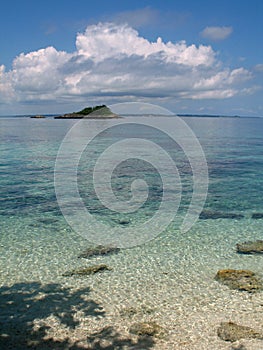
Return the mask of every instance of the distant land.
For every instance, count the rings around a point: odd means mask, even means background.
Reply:
[[[126,117],[133,116],[141,116],[152,117],[157,116],[176,117],[192,117],[199,118],[197,117],[204,118],[262,118],[259,116],[243,116],[233,115],[235,116],[227,115],[219,115],[201,114],[179,114],[181,113],[175,114],[171,114],[173,115],[167,114],[155,114],[151,113],[135,114],[130,113],[128,114],[122,114],[122,116],[128,116]]]
[[[47,118],[45,116],[41,115],[33,115],[35,116],[30,116],[30,118],[40,119]]]
[[[105,105],[100,105],[92,107],[87,107],[77,112],[69,113],[62,115],[53,117],[56,119],[84,119],[82,118],[89,119],[104,119],[121,118],[118,115],[113,113],[110,109],[110,108]]]
[[[247,117],[243,117],[236,115],[232,116],[224,115],[217,115],[201,114],[177,114],[177,116],[182,117],[200,117],[217,118],[245,118]]]
[[[145,113],[141,114],[135,114],[131,113],[118,115],[113,113],[110,108],[105,105],[100,105],[102,106],[87,107],[82,110],[78,112],[68,113],[62,115],[58,114],[41,114],[43,115],[38,114],[32,115],[33,114],[10,115],[0,115],[0,118],[28,118],[43,119],[47,118],[64,119],[80,119],[84,118],[97,119],[108,119],[126,117],[147,116],[151,117],[152,116],[162,116],[159,114],[150,114]],[[188,113],[184,114],[179,113],[172,115],[162,115],[165,116],[174,117],[179,116],[179,117],[212,118],[263,118],[263,116],[250,116],[228,115],[196,114],[192,114]]]

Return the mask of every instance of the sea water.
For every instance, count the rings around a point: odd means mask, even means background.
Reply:
[[[201,144],[207,161],[209,184],[207,196],[203,211],[218,214],[218,218],[198,219],[188,232],[180,232],[180,225],[190,203],[194,187],[191,165],[181,148],[158,131],[136,125],[138,121],[148,123],[150,118],[172,126],[172,117],[126,117],[132,125],[114,129],[115,120],[86,120],[81,134],[75,136],[85,140],[85,129],[94,130],[102,123],[104,132],[80,154],[77,174],[79,195],[88,211],[100,222],[111,230],[128,226],[136,233],[137,225],[146,221],[158,210],[162,199],[162,178],[154,166],[147,162],[131,158],[119,165],[111,177],[113,191],[117,199],[126,201],[131,198],[131,184],[138,176],[148,184],[148,199],[137,211],[128,213],[114,212],[100,202],[93,185],[93,171],[96,160],[106,148],[122,139],[143,138],[159,143],[172,157],[178,168],[182,188],[179,207],[174,219],[161,233],[144,243],[123,249],[117,254],[98,256],[89,259],[77,258],[86,248],[97,244],[88,238],[96,236],[96,225],[83,235],[68,223],[57,202],[54,174],[59,149],[65,136],[78,121],[74,120],[34,119],[26,117],[0,117],[0,280],[3,312],[0,320],[7,338],[11,336],[10,328],[15,329],[15,323],[19,324],[41,320],[49,323],[50,337],[63,339],[63,328],[74,339],[83,341],[87,333],[100,331],[110,326],[118,333],[128,337],[130,325],[137,321],[154,321],[163,327],[165,336],[154,340],[154,344],[145,344],[131,349],[147,349],[152,347],[158,349],[229,349],[229,345],[218,338],[216,330],[221,321],[232,321],[260,329],[262,325],[262,295],[231,290],[215,281],[214,277],[219,268],[250,269],[262,277],[263,259],[258,255],[241,255],[236,253],[236,244],[250,240],[262,239],[262,229],[263,219],[253,219],[252,213],[263,213],[263,118],[188,117],[183,120],[192,130]],[[46,312],[32,301],[38,298],[41,293],[54,295],[59,290],[73,292],[72,308],[65,307],[64,313],[76,312],[79,334],[71,323],[63,322],[63,308],[56,313],[56,303]],[[75,292],[83,292],[89,288],[88,296],[103,310],[103,316],[89,314],[85,317],[80,310],[74,310],[74,303],[78,302]],[[101,263],[109,265],[112,270],[83,278],[78,276],[68,277],[62,276],[66,271]],[[72,175],[70,165],[71,151],[65,161],[64,174],[65,180]],[[27,315],[25,298],[20,299],[21,294],[30,295],[29,306],[33,311]],[[69,216],[76,212],[75,201],[69,201],[67,211]],[[248,342],[251,349],[260,349],[261,344],[257,340]],[[224,218],[224,213],[239,213],[240,217]],[[148,237],[146,224],[143,233]],[[24,338],[23,348],[29,344]],[[28,328],[24,328],[29,339]],[[99,340],[108,341],[106,336]],[[103,234],[107,237],[107,228]]]

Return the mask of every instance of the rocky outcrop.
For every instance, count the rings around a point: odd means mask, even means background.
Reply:
[[[239,325],[235,323],[231,322],[222,322],[220,326],[217,331],[218,337],[225,341],[227,341],[234,342],[241,339],[263,339],[263,334],[252,329],[252,328],[245,326]]]
[[[217,281],[227,286],[231,289],[234,289],[242,291],[253,292],[260,290],[263,288],[262,282],[255,274],[255,273],[249,270],[239,270],[229,269],[225,269],[223,270],[219,270],[216,275],[215,278]]]
[[[110,108],[105,105],[99,105],[101,106],[87,107],[78,112],[68,113],[60,116],[56,116],[53,118],[58,119],[108,119],[119,118],[121,117],[111,111]]]
[[[241,254],[263,254],[263,240],[257,240],[253,242],[251,241],[244,242],[236,245],[237,252]]]

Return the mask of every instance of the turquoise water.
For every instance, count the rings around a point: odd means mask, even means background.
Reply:
[[[148,219],[158,210],[162,196],[162,178],[151,164],[131,158],[118,166],[112,176],[112,187],[117,198],[124,200],[131,198],[131,182],[139,177],[148,183],[149,196],[140,209],[133,213],[116,213],[105,207],[97,198],[93,185],[93,169],[97,158],[106,147],[122,139],[132,137],[145,138],[157,143],[170,153],[179,170],[182,184],[182,195],[178,212],[173,222],[156,238],[142,245],[121,250],[119,254],[93,258],[89,260],[77,258],[79,254],[92,244],[70,226],[62,214],[57,202],[54,184],[54,169],[58,150],[64,137],[76,121],[71,120],[15,118],[0,118],[0,218],[1,222],[0,239],[0,274],[1,296],[8,285],[14,291],[12,298],[21,294],[21,289],[35,288],[37,294],[43,291],[42,286],[55,284],[64,290],[83,290],[89,286],[91,297],[105,310],[105,316],[95,320],[91,326],[94,331],[110,325],[125,335],[130,323],[137,320],[154,320],[165,328],[168,336],[151,345],[157,349],[190,349],[209,349],[208,344],[213,344],[213,349],[229,349],[226,345],[218,340],[213,330],[219,320],[239,320],[259,327],[262,315],[262,298],[259,294],[251,297],[218,285],[213,278],[219,268],[242,268],[251,269],[262,276],[263,261],[261,256],[240,256],[235,251],[235,244],[247,240],[262,239],[262,229],[263,219],[252,219],[252,213],[263,213],[263,118],[209,118],[193,117],[184,119],[197,136],[206,156],[209,174],[209,189],[204,209],[219,214],[219,219],[199,219],[188,232],[182,234],[179,228],[190,202],[193,188],[192,172],[189,161],[178,145],[161,133],[134,125],[130,128],[123,127],[107,130],[82,153],[78,169],[78,189],[84,204],[92,215],[112,229],[127,225],[132,228]],[[114,270],[83,279],[78,277],[66,278],[62,276],[64,271],[88,265],[92,263],[108,263]],[[98,123],[104,123],[104,128],[114,126],[114,121],[94,121],[87,121],[86,127],[96,129]],[[53,316],[52,309],[48,315],[36,308],[34,318],[45,318]],[[1,322],[7,334],[6,320],[11,314],[6,307]],[[224,213],[243,214],[241,219],[222,218]],[[65,158],[65,176],[70,176],[70,162]],[[67,204],[69,214],[76,210],[74,201]],[[136,310],[132,316],[123,316],[130,306]],[[172,123],[171,118],[161,118],[159,123]],[[22,315],[19,307],[11,312],[15,315]],[[73,331],[72,325],[65,324],[60,320],[61,324]],[[129,117],[129,121],[136,123],[136,117]],[[80,323],[82,327],[86,317],[82,316]],[[14,318],[21,325],[21,316]],[[58,332],[57,326],[52,325],[54,333]],[[147,123],[148,117],[140,117]],[[150,348],[149,344],[140,348]],[[251,348],[258,348],[256,343]]]

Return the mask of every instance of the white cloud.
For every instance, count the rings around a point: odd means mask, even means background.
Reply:
[[[100,23],[97,25],[92,25],[86,28],[85,33],[77,35],[76,43],[77,49],[79,54],[92,59],[97,62],[102,61],[108,58],[117,58],[121,59],[123,55],[127,56],[136,55],[146,58],[151,55],[158,54],[162,60],[191,66],[206,65],[212,64],[214,60],[214,53],[211,47],[202,45],[199,47],[194,46],[196,45],[187,46],[184,41],[174,44],[172,42],[164,43],[160,37],[158,38],[156,42],[150,42],[146,39],[139,36],[139,33],[128,25],[118,25],[111,23]]]
[[[157,10],[150,7],[144,7],[146,8],[142,8],[135,10],[119,12],[115,16],[111,17],[115,23],[122,23],[120,24],[127,23],[133,27],[141,27],[146,25],[150,25],[154,23],[156,24],[159,20],[160,14]]]
[[[205,38],[216,41],[221,40],[223,40],[230,36],[233,30],[232,27],[228,26],[221,26],[223,27],[216,26],[212,26],[210,27],[206,27],[201,33],[201,35]]]
[[[263,72],[263,64],[257,64],[254,68],[255,71],[258,72]]]
[[[192,98],[195,99],[222,99],[229,98],[233,97],[236,93],[236,90],[232,89],[226,89],[222,90],[218,89],[213,89],[215,90],[205,91],[200,91],[196,93],[193,93]]]
[[[56,91],[61,83],[61,78],[59,74],[59,69],[63,64],[67,62],[70,56],[64,52],[58,52],[54,47],[50,47],[26,54],[22,53],[13,61],[12,82],[17,92],[44,93],[48,91],[51,92]]]
[[[77,34],[76,43],[76,51],[72,53],[62,52],[50,47],[26,54],[22,53],[13,61],[13,69],[6,73],[3,66],[0,70],[0,98],[3,102],[8,94],[10,101],[32,102],[47,101],[55,104],[66,100],[87,101],[99,99],[106,101],[113,99],[120,101],[134,99],[146,98],[150,100],[154,98],[187,99],[223,99],[231,97],[237,94],[244,88],[244,84],[251,78],[250,72],[243,68],[230,69],[217,60],[217,55],[210,46],[200,45],[188,45],[183,41],[175,43],[171,42],[166,43],[160,38],[153,42],[141,37],[137,31],[127,25],[118,25],[111,23],[100,23],[95,25],[88,26],[85,32]]]

